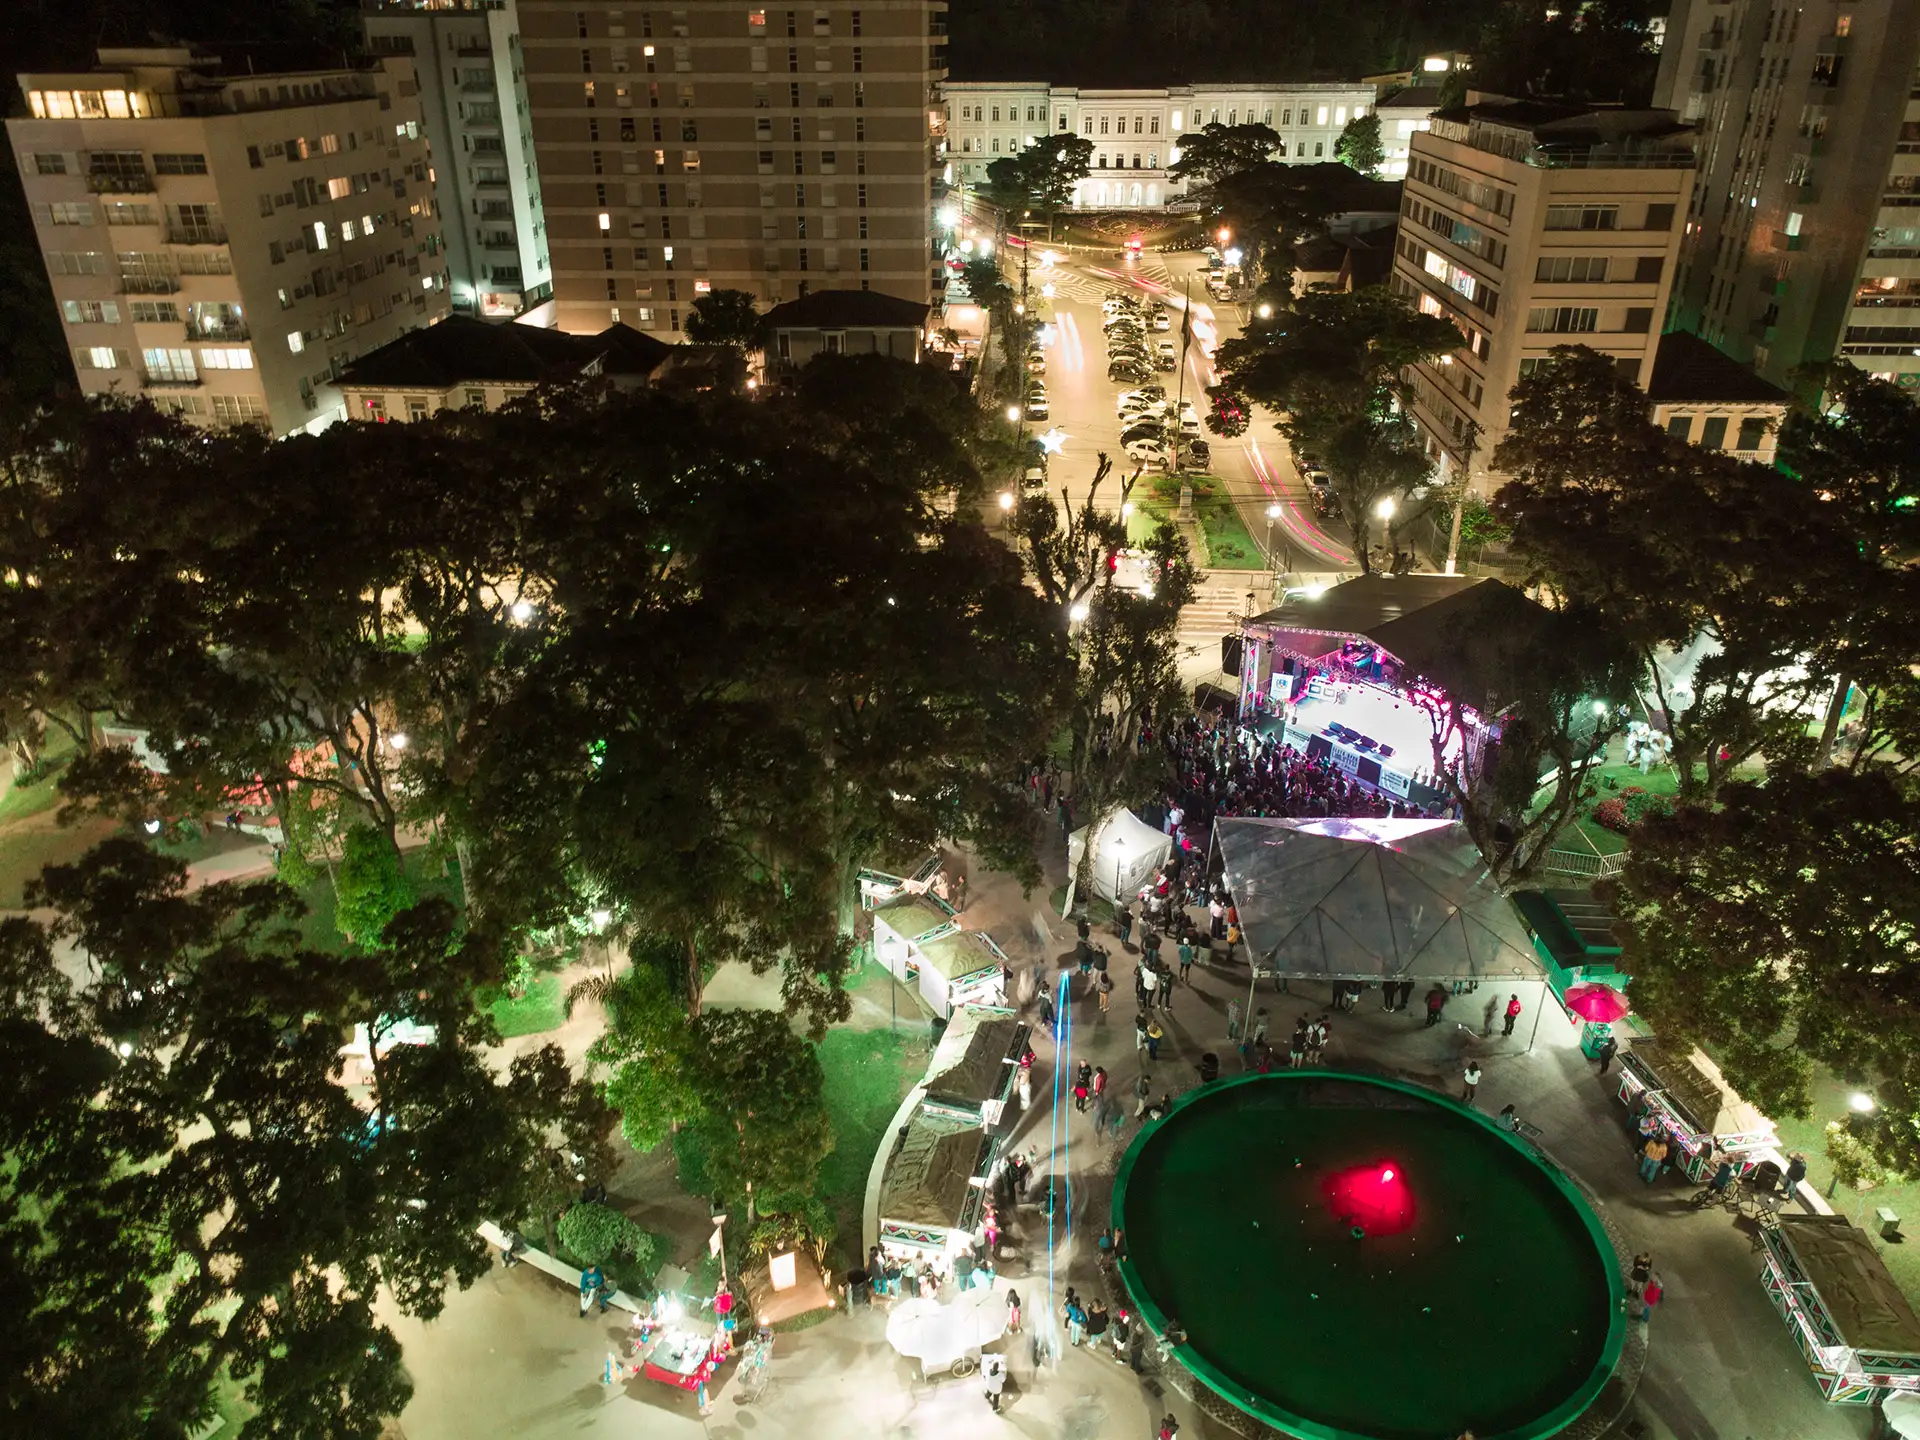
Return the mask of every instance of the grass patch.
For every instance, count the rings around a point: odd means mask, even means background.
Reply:
[[[308,909],[301,922],[302,943],[308,948],[328,952],[342,952],[346,943],[336,927],[336,904],[331,882],[323,864],[316,878],[298,893]],[[457,910],[464,909],[464,897],[457,869],[449,865],[443,869],[440,859],[425,846],[403,853],[402,865],[415,890],[418,899],[437,897],[447,899]]]
[[[565,1002],[558,976],[542,975],[518,999],[511,997],[495,987],[484,987],[475,995],[476,1005],[490,1014],[503,1038],[539,1034],[559,1028],[567,1019]]]
[[[1264,554],[1250,535],[1222,480],[1212,475],[1191,473],[1183,475],[1160,474],[1152,478],[1147,492],[1140,499],[1129,527],[1129,538],[1143,538],[1151,534],[1160,519],[1177,517],[1182,485],[1192,486],[1192,512],[1205,550],[1204,561],[1210,568],[1258,571],[1268,568]]]
[[[916,1026],[912,1034],[842,1028],[829,1031],[816,1047],[824,1075],[824,1098],[835,1145],[821,1165],[818,1196],[831,1210],[839,1227],[835,1250],[843,1257],[861,1254],[862,1212],[866,1185],[874,1156],[904,1096],[921,1075],[927,1058]]]
[[[4,795],[0,797],[0,827],[52,811],[60,802],[58,779],[70,758],[68,754],[46,760],[33,779],[24,783],[17,781],[10,784]]]
[[[1920,1177],[1862,1192],[1838,1190],[1828,1200],[1835,1211],[1862,1225],[1891,1275],[1910,1301],[1920,1307],[1920,1240],[1910,1239],[1900,1245],[1880,1241],[1873,1211],[1883,1206],[1899,1214],[1906,1224],[1920,1227]],[[1849,1096],[1860,1087],[1848,1083],[1823,1066],[1816,1066],[1812,1087],[1813,1101],[1808,1118],[1775,1117],[1782,1150],[1803,1152],[1807,1161],[1807,1180],[1824,1195],[1834,1176],[1825,1152],[1825,1123],[1849,1114]]]
[[[785,1334],[808,1330],[826,1321],[837,1313],[834,1308],[824,1307],[776,1322],[771,1328],[776,1333]]]
[[[38,878],[44,867],[74,863],[96,844],[114,834],[118,828],[114,821],[93,817],[65,827],[44,823],[0,833],[0,908],[15,909],[23,907],[25,884]]]

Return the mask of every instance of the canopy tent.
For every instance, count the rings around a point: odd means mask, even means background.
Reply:
[[[1776,1224],[1760,1230],[1767,1257],[1761,1278],[1776,1309],[1786,1321],[1825,1398],[1831,1403],[1865,1405],[1890,1401],[1897,1392],[1911,1392],[1920,1386],[1920,1318],[1890,1275],[1871,1238],[1841,1215],[1781,1214]]]
[[[1509,902],[1487,878],[1484,865],[1463,824],[1447,820],[1346,818],[1302,819],[1233,818],[1215,821],[1215,834],[1243,934],[1254,963],[1271,967],[1276,976],[1364,981],[1473,979],[1542,980],[1543,972],[1525,928]]]
[[[1154,877],[1172,850],[1172,838],[1144,822],[1125,807],[1115,807],[1098,825],[1074,830],[1069,838],[1069,873],[1077,876],[1090,829],[1097,830],[1092,870],[1093,894],[1113,902],[1132,898]]]

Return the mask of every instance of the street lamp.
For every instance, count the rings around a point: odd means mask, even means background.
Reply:
[[[1123,520],[1130,520],[1136,509],[1131,501],[1123,502],[1121,510]]]
[[[387,742],[390,748],[397,752],[404,751],[410,742],[407,734],[403,732],[394,732],[388,736]]]
[[[1231,240],[1232,233],[1229,227],[1221,227],[1216,236],[1223,247]]]
[[[1383,521],[1390,521],[1395,512],[1396,506],[1393,497],[1389,496],[1381,499],[1375,507],[1375,515]]]
[[[1021,421],[1023,413],[1022,407],[1016,404],[1007,406],[1006,417],[1009,422],[1017,424]]]
[[[1266,320],[1271,318],[1273,313],[1273,307],[1268,303],[1263,302],[1256,308],[1256,314],[1259,319]]]
[[[1090,613],[1088,605],[1083,600],[1073,603],[1069,611],[1070,621],[1076,624],[1082,623],[1086,621]]]
[[[1857,1113],[1864,1114],[1871,1113],[1876,1107],[1876,1102],[1873,1096],[1864,1092],[1855,1092],[1849,1096],[1849,1107]]]
[[[534,613],[534,606],[528,601],[522,599],[514,602],[510,608],[510,615],[515,623],[524,625],[530,621]]]
[[[1009,512],[1013,509],[1015,501],[1011,492],[1003,491],[998,495],[998,502],[1000,509],[1004,512]]]

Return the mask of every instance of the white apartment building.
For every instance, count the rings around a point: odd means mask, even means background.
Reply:
[[[954,183],[979,184],[993,158],[1013,153],[1049,134],[1077,134],[1095,144],[1091,174],[1076,186],[1073,205],[1083,209],[1153,207],[1184,197],[1186,185],[1166,172],[1177,159],[1181,135],[1209,124],[1268,124],[1281,138],[1274,158],[1293,163],[1328,162],[1343,127],[1372,110],[1377,93],[1370,84],[1220,84],[1132,90],[1050,86],[1043,83],[948,81],[943,87],[949,157]]]
[[[1511,424],[1509,391],[1557,345],[1578,344],[1606,353],[1638,386],[1648,386],[1680,241],[1680,223],[1692,179],[1693,133],[1669,110],[1626,111],[1471,97],[1469,105],[1433,115],[1431,130],[1413,133],[1391,287],[1428,314],[1448,319],[1461,331],[1463,346],[1435,363],[1414,367],[1414,415],[1446,474],[1466,465],[1475,490],[1490,495],[1489,458]]]
[[[1381,124],[1381,138],[1384,157],[1379,178],[1390,180],[1405,179],[1411,155],[1412,135],[1431,128],[1431,116],[1440,103],[1440,88],[1436,85],[1422,85],[1383,89],[1375,109]]]
[[[343,69],[279,74],[233,74],[185,49],[103,50],[92,73],[20,75],[29,115],[7,124],[82,390],[142,395],[198,424],[262,424],[277,436],[321,427],[345,413],[333,380],[346,362],[448,312],[448,287],[428,149],[411,61],[393,58]]]
[[[541,318],[537,308],[552,297],[552,274],[515,0],[362,0],[362,24],[372,53],[406,55],[415,61],[424,121],[432,148],[454,310],[487,318]]]

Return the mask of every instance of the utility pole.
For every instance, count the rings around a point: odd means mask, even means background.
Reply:
[[[1180,425],[1184,396],[1184,384],[1188,366],[1188,353],[1192,336],[1190,290],[1190,276],[1183,283],[1183,304],[1181,328],[1182,338],[1176,394],[1176,406],[1171,418],[1170,427],[1173,433],[1177,469],[1179,465],[1178,458],[1182,452],[1182,434]]]
[[[1470,420],[1467,425],[1462,463],[1461,488],[1453,511],[1444,573],[1451,576],[1457,574],[1458,553],[1463,523],[1464,507],[1471,481],[1471,460],[1479,431],[1478,423]]]

